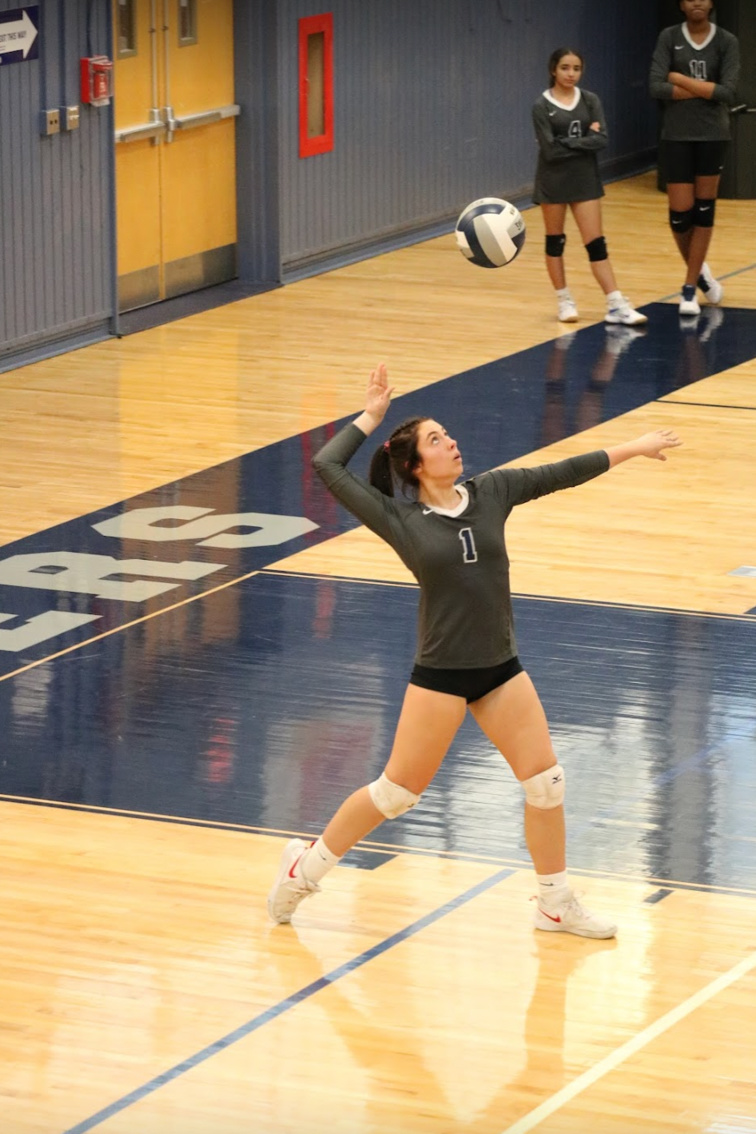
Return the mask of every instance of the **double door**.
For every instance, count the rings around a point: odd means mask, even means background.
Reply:
[[[236,277],[236,197],[235,120],[240,108],[234,103],[233,0],[113,0],[118,274],[120,311],[126,311]]]

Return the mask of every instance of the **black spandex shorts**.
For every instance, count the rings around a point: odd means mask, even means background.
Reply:
[[[409,680],[411,684],[435,691],[465,698],[468,703],[475,702],[493,690],[504,684],[523,670],[517,655],[501,664],[491,667],[467,669],[439,669],[415,665]]]
[[[697,176],[715,176],[720,174],[723,168],[728,145],[728,140],[714,141],[686,141],[662,140],[660,144],[660,163],[667,184],[674,183],[694,183]]]

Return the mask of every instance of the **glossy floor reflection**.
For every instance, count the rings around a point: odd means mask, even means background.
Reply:
[[[318,832],[347,793],[378,775],[386,758],[413,654],[416,589],[266,573],[115,635],[0,684],[0,714],[6,725],[0,788],[3,794],[284,831]],[[756,622],[520,598],[515,604],[520,652],[543,698],[559,756],[570,777],[570,847],[573,866],[708,885],[751,887],[756,876],[756,844],[749,836],[756,820],[756,767],[752,758],[756,727]],[[520,791],[498,755],[469,719],[419,808],[375,833],[372,840],[447,852],[523,858]]]

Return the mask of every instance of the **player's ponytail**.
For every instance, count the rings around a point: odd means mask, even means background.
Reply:
[[[385,495],[394,497],[394,481],[398,482],[405,494],[408,488],[418,489],[419,483],[413,471],[420,461],[417,445],[418,426],[428,418],[414,417],[400,424],[383,444],[374,452],[369,469],[369,480],[372,485]]]
[[[393,497],[394,491],[389,449],[389,443],[387,440],[375,451],[371,460],[369,471],[369,480],[372,485],[385,495]]]

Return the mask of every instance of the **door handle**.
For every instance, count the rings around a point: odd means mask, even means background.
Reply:
[[[115,139],[116,143],[125,143],[149,138],[153,138],[157,142],[166,130],[165,124],[161,122],[152,122],[121,129],[115,131]]]
[[[191,129],[211,124],[240,114],[242,108],[237,104],[231,104],[188,115],[175,116],[171,107],[163,108],[164,122],[169,132],[168,140],[172,140],[172,135],[175,131]]]

